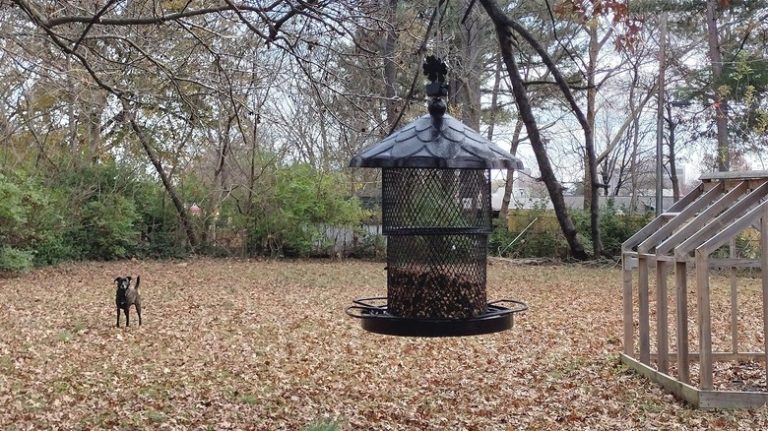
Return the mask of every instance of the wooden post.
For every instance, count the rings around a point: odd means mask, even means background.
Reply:
[[[680,381],[684,383],[690,383],[688,356],[689,352],[688,337],[688,315],[687,292],[687,266],[685,261],[675,263],[677,309],[677,349],[678,373]]]
[[[669,354],[668,329],[668,310],[667,287],[667,262],[663,261],[657,261],[656,276],[657,280],[656,289],[657,347],[657,358],[658,370],[663,373],[668,374]]]
[[[638,254],[638,268],[639,278],[638,287],[639,309],[639,324],[640,362],[646,365],[650,365],[650,332],[649,307],[648,258]]]
[[[731,309],[731,327],[732,349],[733,354],[738,353],[738,307],[737,288],[736,269],[732,266],[730,269],[730,285],[731,289],[730,293]],[[736,257],[736,244],[735,237],[730,240],[730,258],[735,259]]]
[[[623,253],[622,257],[623,279],[623,299],[624,331],[624,355],[633,356],[634,348],[633,325],[633,312],[632,289],[632,280],[631,257]]]
[[[761,254],[760,261],[761,267],[762,289],[763,313],[763,325],[764,351],[766,362],[766,371],[768,374],[768,274],[765,273],[768,271],[768,208],[767,206],[763,213],[761,220],[760,238],[761,242]]]
[[[711,341],[711,320],[710,301],[709,280],[708,255],[697,250],[695,259],[698,301],[699,331],[700,375],[700,388],[703,390],[711,390],[713,386],[712,352]]]

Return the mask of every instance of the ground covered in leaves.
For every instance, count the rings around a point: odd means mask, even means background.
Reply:
[[[768,425],[768,410],[705,412],[690,409],[619,364],[622,324],[620,274],[618,270],[563,266],[520,267],[497,263],[488,268],[489,297],[522,299],[531,309],[516,318],[513,330],[485,336],[441,339],[397,338],[366,333],[343,310],[353,297],[385,294],[384,263],[355,262],[195,260],[182,262],[129,262],[68,265],[39,270],[18,278],[0,280],[0,429],[188,429],[301,430],[324,423],[336,423],[340,429],[413,430],[600,429],[765,429]],[[115,329],[113,278],[126,274],[141,274],[144,325]]]

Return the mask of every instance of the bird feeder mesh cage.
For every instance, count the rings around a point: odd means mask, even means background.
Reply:
[[[387,249],[387,295],[389,312],[396,316],[427,319],[463,319],[481,316],[486,310],[486,269],[487,237],[491,227],[490,172],[486,169],[437,169],[389,168],[382,171],[382,211],[383,233],[388,236]]]
[[[434,336],[472,335],[499,331],[512,327],[512,314],[528,308],[522,302],[510,300],[488,302],[486,292],[487,238],[491,230],[491,169],[519,169],[523,166],[517,159],[446,113],[445,64],[430,56],[423,67],[432,83],[427,86],[427,94],[432,97],[429,107],[429,115],[422,116],[381,141],[364,149],[349,162],[351,167],[382,168],[382,229],[387,238],[387,297],[358,299],[346,310],[350,315],[361,318],[363,328],[375,332],[397,335]],[[514,304],[513,309],[500,303]]]

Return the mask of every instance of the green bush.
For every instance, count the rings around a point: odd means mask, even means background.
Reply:
[[[608,207],[601,211],[600,216],[601,240],[602,240],[604,253],[610,256],[621,256],[621,244],[651,221],[654,217],[653,213],[633,214],[620,214],[609,202]],[[590,237],[588,229],[585,234]]]
[[[134,225],[137,219],[135,207],[133,202],[120,195],[108,194],[91,201],[86,204],[82,212],[81,225],[76,235],[79,241],[84,257],[92,259],[110,259],[123,258],[129,255],[134,251],[137,244],[138,232]]]
[[[137,220],[135,226],[139,233],[140,239],[135,248],[135,253],[140,256],[154,258],[182,258],[188,256],[190,251],[187,246],[185,234],[180,231],[178,216],[174,207],[164,190],[158,188],[156,183],[144,180],[138,183],[134,188],[133,193],[136,209]]]
[[[383,235],[369,232],[364,232],[359,237],[358,243],[353,248],[350,257],[368,259],[380,259],[386,256],[386,239]]]
[[[19,250],[6,246],[0,247],[0,274],[6,273],[7,274],[13,274],[26,272],[32,267],[33,261],[33,256],[32,252]]]
[[[569,248],[565,239],[560,231],[550,232],[551,231],[535,232],[530,230],[522,233],[501,228],[496,228],[489,237],[489,254],[503,257],[522,258],[528,258],[547,257],[561,259],[566,259],[569,255]]]
[[[0,174],[0,241],[9,242],[13,242],[18,235],[20,226],[23,226],[26,220],[26,214],[22,203],[24,194],[19,185],[10,179]]]
[[[34,262],[36,266],[51,265],[66,261],[82,259],[82,252],[79,248],[74,246],[74,242],[71,235],[50,232],[46,237],[34,244],[33,255],[34,253]]]
[[[320,226],[357,226],[360,222],[362,213],[357,199],[350,197],[344,188],[338,186],[346,181],[340,174],[321,172],[305,164],[297,164],[280,168],[275,172],[274,183],[268,193],[260,194],[254,223],[249,236],[249,250],[258,254],[282,255],[288,257],[303,257],[313,255],[328,255],[333,244],[323,234]]]
[[[51,214],[48,210],[49,202],[46,191],[33,180],[20,173],[15,173],[8,176],[0,175],[0,241],[13,246],[26,245],[28,241],[33,241],[39,238],[43,230],[50,227],[46,225],[45,216]]]
[[[49,264],[70,258],[72,254],[63,239],[64,215],[69,213],[62,208],[60,196],[55,189],[43,187],[38,180],[26,176],[21,172],[13,172],[8,175],[0,175],[0,243],[4,243],[17,250],[25,250],[24,254],[31,253],[35,264]],[[12,261],[16,262],[21,258],[14,254]]]
[[[547,223],[537,228],[536,223],[512,243],[522,230],[530,222],[545,213],[540,208],[523,212],[517,211],[515,216],[520,217],[514,225],[522,227],[517,231],[508,231],[502,228],[496,228],[489,238],[489,254],[523,258],[542,257],[565,258],[570,257],[570,249],[558,225]],[[621,254],[621,244],[641,228],[653,219],[653,214],[623,214],[611,205],[607,207],[601,210],[600,219],[601,238],[605,254],[612,256],[617,256]],[[572,210],[570,214],[577,231],[577,238],[589,254],[592,250],[591,231],[589,213],[581,210]]]

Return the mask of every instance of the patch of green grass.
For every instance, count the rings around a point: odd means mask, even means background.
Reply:
[[[323,419],[314,421],[306,426],[302,431],[339,431],[340,427],[338,422],[334,420]]]
[[[73,326],[72,331],[73,333],[78,334],[82,332],[86,329],[86,324],[82,322],[78,322]]]
[[[155,423],[160,423],[165,421],[166,419],[166,415],[162,412],[150,409],[146,413],[147,418],[152,422]]]
[[[633,375],[635,372],[619,360],[618,355],[616,355],[615,360],[612,358],[610,363],[612,372],[617,376],[629,375]]]
[[[86,324],[82,322],[77,322],[72,328],[68,330],[64,330],[60,331],[57,335],[57,339],[61,342],[70,342],[86,329]]]
[[[560,380],[564,378],[571,378],[579,374],[579,373],[586,365],[585,359],[580,357],[571,357],[569,358],[558,362],[555,369],[554,369],[548,373],[549,377],[555,380]]]
[[[68,330],[62,330],[64,331],[60,331],[57,335],[57,339],[61,342],[69,342],[74,338],[74,334]]]
[[[248,405],[254,405],[258,403],[258,399],[255,395],[247,393],[243,394],[241,394],[238,399],[242,403]]]
[[[162,400],[168,398],[168,392],[167,388],[156,384],[145,386],[140,388],[139,391],[140,394],[154,400]]]
[[[110,427],[114,427],[118,426],[121,422],[117,419],[117,415],[113,412],[108,411],[104,411],[93,414],[87,418],[87,423],[92,424],[94,429]]]
[[[4,373],[8,373],[14,370],[14,361],[8,356],[1,356],[0,359],[0,368]]]
[[[656,400],[650,399],[644,399],[640,401],[639,406],[640,409],[645,412],[654,414],[662,412],[664,410],[664,406]]]
[[[59,381],[55,381],[52,386],[54,391],[59,394],[68,392],[70,388],[70,386],[67,382]]]

